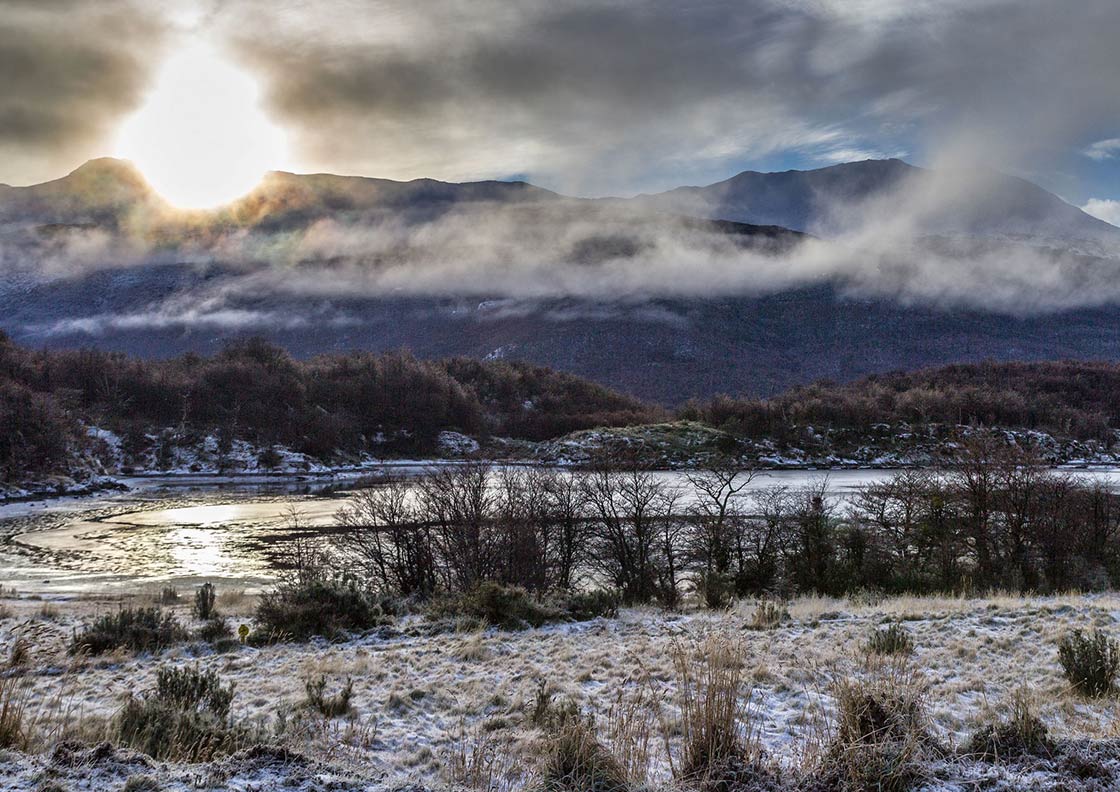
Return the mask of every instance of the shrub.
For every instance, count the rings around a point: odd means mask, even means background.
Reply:
[[[1067,679],[1076,690],[1088,696],[1101,696],[1112,692],[1117,671],[1120,666],[1120,647],[1115,640],[1109,638],[1103,631],[1097,630],[1090,636],[1086,636],[1081,630],[1075,630],[1059,641],[1059,659]]]
[[[232,638],[232,631],[225,619],[220,616],[213,616],[202,625],[195,633],[197,639],[210,643],[216,643],[222,640]]]
[[[172,586],[167,586],[162,589],[158,597],[158,602],[161,604],[175,604],[181,599],[177,589]]]
[[[1053,753],[1055,747],[1046,727],[1033,711],[1026,690],[1020,689],[1014,694],[1010,716],[1000,723],[986,725],[973,734],[966,749],[967,753],[992,761],[1028,755],[1048,757]]]
[[[361,590],[351,581],[329,579],[316,576],[288,581],[261,596],[256,609],[257,629],[254,634],[268,640],[285,639],[303,641],[317,635],[332,638],[349,631],[360,631],[391,622],[367,593]]]
[[[573,593],[568,596],[563,605],[565,611],[574,621],[584,621],[600,617],[611,618],[617,617],[620,603],[620,598],[617,592],[601,589]]]
[[[712,572],[702,572],[699,577],[697,588],[703,600],[705,606],[714,610],[720,610],[729,606],[732,602],[734,591],[733,582],[728,575]]]
[[[212,618],[217,615],[215,608],[216,592],[214,586],[208,582],[201,585],[196,592],[193,607],[193,612],[196,617],[203,621],[208,621]]]
[[[283,455],[274,447],[269,447],[264,449],[259,453],[257,461],[260,468],[271,470],[279,467],[283,462]]]
[[[260,742],[262,735],[259,731],[230,723],[229,712],[234,692],[233,685],[224,687],[215,672],[203,672],[190,667],[181,669],[162,668],[157,671],[157,689],[145,697],[130,697],[114,718],[113,733],[119,744],[141,751],[157,759],[192,762],[208,761],[219,755],[230,753]]]
[[[524,589],[487,581],[480,584],[469,592],[433,603],[431,614],[437,616],[467,616],[488,625],[510,630],[523,629],[527,626],[538,627],[548,622],[560,620],[564,614],[534,601]]]
[[[133,651],[157,651],[188,639],[188,633],[172,614],[163,612],[157,608],[123,608],[114,614],[104,614],[72,638],[69,649],[70,653],[87,652],[94,655],[101,654],[119,648],[127,648]]]
[[[305,682],[306,696],[306,705],[320,712],[324,717],[331,718],[346,714],[350,711],[353,688],[352,680],[348,677],[342,688],[334,694],[326,695],[326,676],[321,673],[318,677],[309,679]]]
[[[215,671],[202,671],[196,667],[185,666],[180,668],[165,666],[157,669],[157,686],[156,695],[162,701],[182,709],[195,709],[202,707],[223,720],[228,716],[234,692],[234,684],[224,687]]]
[[[910,655],[914,650],[913,642],[908,632],[899,623],[892,623],[885,628],[874,630],[869,637],[866,648],[868,653],[879,655],[894,655],[903,656]]]

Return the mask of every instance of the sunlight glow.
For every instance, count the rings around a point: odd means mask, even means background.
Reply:
[[[251,191],[268,170],[284,167],[287,147],[284,132],[267,118],[260,107],[260,89],[254,80],[206,42],[198,41],[176,51],[161,67],[147,101],[121,128],[116,155],[132,160],[155,190],[176,207],[192,209],[211,208],[233,200]]]

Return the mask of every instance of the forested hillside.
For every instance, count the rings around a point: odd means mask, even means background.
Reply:
[[[824,381],[792,389],[771,399],[736,399],[721,396],[705,402],[693,402],[683,409],[681,415],[751,437],[778,436],[793,426],[815,425],[819,427],[864,430],[883,423],[978,425],[1039,430],[1080,439],[1105,439],[1120,426],[1120,363],[1067,361],[1029,363],[988,361],[872,376],[842,384]]]
[[[54,471],[65,465],[68,451],[84,441],[83,423],[120,434],[126,445],[144,443],[145,435],[173,426],[185,432],[217,434],[222,441],[245,440],[261,446],[277,444],[324,459],[339,451],[430,452],[439,431],[452,430],[476,436],[492,434],[530,440],[547,439],[579,428],[626,425],[661,420],[663,411],[574,376],[522,363],[459,360],[421,361],[406,353],[322,355],[302,362],[281,349],[257,339],[231,344],[213,356],[186,355],[166,360],[143,359],[96,350],[34,351],[19,347],[0,334],[0,469],[5,477]]]

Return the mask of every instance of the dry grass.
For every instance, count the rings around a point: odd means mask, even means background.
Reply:
[[[994,762],[998,762],[1025,755],[1050,756],[1055,748],[1047,728],[1037,715],[1034,697],[1026,687],[1015,690],[1007,717],[995,724],[989,724],[979,729],[970,739],[967,749],[968,753]]]
[[[712,636],[695,646],[674,645],[670,652],[676,674],[676,688],[680,710],[680,756],[674,770],[679,777],[693,781],[705,779],[723,772],[731,765],[746,762],[754,750],[750,719],[750,689],[744,679],[743,645],[724,638]]]
[[[911,789],[923,773],[923,763],[931,744],[921,681],[912,668],[900,663],[891,663],[876,669],[867,677],[842,679],[833,686],[836,703],[835,727],[830,744],[825,752],[824,773],[837,775],[845,789],[881,792],[900,792]]]
[[[22,687],[17,677],[11,676],[0,680],[0,748],[8,748],[25,749],[29,742],[28,726],[25,720],[28,698],[27,690]]]
[[[627,769],[601,742],[592,721],[580,718],[574,718],[558,727],[547,748],[546,759],[540,773],[540,781],[543,788],[552,792],[625,792],[633,788]]]
[[[31,645],[30,641],[23,637],[18,637],[12,642],[8,659],[8,668],[14,670],[23,668],[28,665],[31,654]]]
[[[272,646],[198,658],[237,685],[240,718],[272,724],[281,710],[289,714],[284,744],[313,756],[337,758],[392,780],[444,781],[462,724],[475,768],[485,763],[487,742],[497,746],[513,767],[498,766],[493,775],[519,777],[550,753],[559,732],[535,728],[531,717],[540,679],[553,708],[575,708],[587,734],[566,734],[568,749],[588,748],[588,734],[619,770],[615,779],[632,786],[668,786],[683,770],[692,733],[719,755],[721,728],[686,724],[727,724],[728,699],[706,695],[709,677],[735,669],[708,668],[699,651],[712,635],[734,636],[741,690],[738,735],[751,757],[755,747],[765,750],[767,766],[800,767],[814,740],[822,762],[838,731],[843,680],[874,685],[886,671],[865,664],[868,633],[888,623],[901,620],[916,645],[909,671],[918,687],[928,732],[942,745],[964,745],[979,728],[1016,719],[1002,708],[1023,684],[1032,690],[1031,710],[1054,738],[1115,736],[1115,701],[1072,695],[1058,662],[1058,639],[1072,630],[1112,627],[1120,596],[1106,595],[1014,598],[911,597],[870,602],[811,598],[788,603],[790,618],[767,630],[752,630],[754,603],[720,612],[663,613],[654,609],[625,609],[617,619],[523,631],[430,636],[404,619],[397,637],[369,636],[339,644]],[[46,622],[33,618],[41,602],[12,601],[19,618],[0,624],[0,643],[9,648],[19,636],[31,642],[31,657],[21,676],[28,697],[25,721],[35,751],[62,737],[85,733],[96,739],[129,691],[151,688],[158,662],[195,661],[197,648],[177,645],[156,658],[126,652],[91,658],[67,658],[65,650],[73,630],[105,605],[91,600],[59,602],[60,618]],[[321,674],[342,683],[349,675],[355,680],[350,716],[328,721],[304,707],[306,678]],[[907,742],[866,739],[851,744],[882,763],[908,757]],[[673,648],[692,653],[685,684]],[[71,663],[82,670],[57,676],[38,671]],[[681,690],[691,685],[692,716],[687,715]],[[983,711],[988,701],[1000,703],[995,714]],[[475,758],[471,742],[483,745]]]
[[[791,616],[783,603],[772,600],[759,600],[756,604],[751,617],[750,628],[758,630],[774,629]]]

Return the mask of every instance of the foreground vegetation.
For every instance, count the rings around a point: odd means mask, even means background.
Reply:
[[[596,790],[819,790],[1110,789],[1120,782],[1120,744],[1115,737],[1115,596],[846,599],[800,598],[782,603],[780,620],[757,616],[762,606],[747,601],[721,611],[697,610],[693,600],[677,613],[625,608],[612,619],[510,632],[427,632],[431,617],[422,614],[394,616],[386,627],[326,644],[239,645],[216,652],[190,640],[175,649],[118,653],[106,661],[79,653],[63,663],[68,635],[89,609],[108,606],[88,601],[63,602],[51,618],[37,617],[35,602],[8,598],[0,625],[3,641],[35,635],[19,664],[7,663],[0,700],[0,732],[7,747],[0,782],[14,787],[49,779],[60,788],[189,790],[200,785],[312,790],[327,771],[337,789],[387,790],[408,781],[428,788]],[[236,621],[251,619],[252,603],[218,594],[218,606]],[[161,605],[192,634],[203,623],[183,604]],[[1090,689],[1081,681],[1103,669],[1112,673]],[[127,748],[166,762],[156,766]]]

